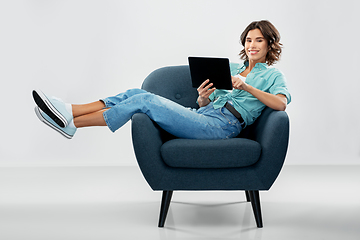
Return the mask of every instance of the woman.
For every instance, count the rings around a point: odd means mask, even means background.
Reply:
[[[267,106],[275,110],[284,111],[291,100],[283,74],[275,68],[268,68],[280,59],[281,51],[280,35],[277,30],[269,21],[264,20],[251,23],[244,31],[241,36],[241,42],[244,48],[239,55],[244,60],[243,64],[230,64],[233,86],[233,91],[212,88],[211,79],[206,80],[198,89],[199,96],[197,100],[200,109],[189,109],[169,100],[140,89],[132,89],[118,95],[87,104],[79,105],[67,104],[56,98],[49,98],[40,91],[33,90],[33,96],[36,103],[35,111],[40,120],[69,139],[73,137],[77,128],[92,126],[108,126],[113,133],[130,120],[134,113],[142,112],[146,114],[161,127],[168,132],[180,138],[203,139],[225,139],[237,136],[244,127],[253,123],[260,114],[263,109]]]

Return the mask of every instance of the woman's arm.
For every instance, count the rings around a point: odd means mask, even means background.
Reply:
[[[281,111],[285,111],[287,104],[287,99],[285,95],[281,94],[273,95],[275,94],[267,93],[265,92],[255,88],[250,85],[247,84],[237,77],[232,77],[233,87],[236,89],[247,91],[267,106],[275,110]]]
[[[207,105],[211,102],[209,98],[212,93],[217,89],[215,88],[209,88],[213,85],[212,83],[208,84],[209,83],[209,79],[207,79],[207,80],[203,82],[197,90],[199,94],[199,96],[197,100],[200,107],[203,107]]]

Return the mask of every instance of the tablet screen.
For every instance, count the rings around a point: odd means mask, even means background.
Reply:
[[[190,71],[192,82],[192,86],[197,89],[205,80],[209,79],[210,81],[216,89],[221,89],[232,90],[232,85],[230,67],[228,58],[201,57],[188,57]]]

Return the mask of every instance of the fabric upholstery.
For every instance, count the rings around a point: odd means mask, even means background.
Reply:
[[[165,142],[161,147],[161,156],[166,164],[171,167],[196,168],[224,168],[245,167],[254,164],[258,159],[261,152],[261,148],[260,144],[253,140],[236,138],[221,141],[215,140],[201,140],[176,139]]]

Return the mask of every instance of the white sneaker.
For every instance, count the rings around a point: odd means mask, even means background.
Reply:
[[[66,105],[61,99],[53,98],[55,97],[49,98],[41,91],[39,90],[33,90],[32,94],[34,99],[34,100],[40,109],[47,115],[59,126],[63,128],[67,126],[70,123],[73,118],[72,113],[69,113],[67,109],[66,110]]]
[[[35,107],[35,112],[38,118],[44,123],[48,126],[55,130],[65,137],[69,139],[72,139],[77,129],[77,128],[72,127],[68,126],[64,128],[61,127],[55,122],[45,113],[38,107]]]

